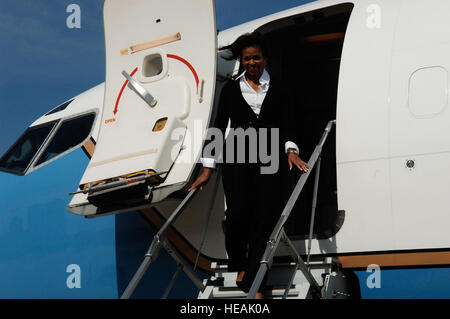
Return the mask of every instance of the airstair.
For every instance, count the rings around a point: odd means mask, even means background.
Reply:
[[[176,250],[166,238],[166,232],[183,211],[195,195],[198,189],[191,190],[155,236],[153,241],[141,265],[125,290],[121,298],[126,299],[130,298],[151,263],[156,259],[160,248],[165,248],[177,263],[178,267],[162,298],[167,298],[181,271],[185,272],[199,290],[198,299],[253,299],[267,272],[268,278],[266,286],[270,288],[265,294],[265,298],[276,299],[333,299],[352,298],[351,288],[345,274],[341,271],[339,262],[331,257],[318,257],[310,255],[317,197],[322,149],[328,135],[336,121],[329,121],[320,140],[308,162],[309,170],[300,177],[267,243],[266,249],[260,263],[260,267],[249,293],[245,293],[236,286],[236,272],[229,272],[226,264],[214,262],[211,266],[215,274],[209,279],[201,281],[195,273],[196,264],[193,268]],[[299,195],[303,188],[310,173],[315,166],[315,172],[314,189],[309,236],[306,256],[301,256],[285,232],[284,226]],[[277,254],[280,250],[284,252],[281,256]],[[202,243],[199,249],[198,255],[200,254]]]
[[[316,295],[310,283],[306,279],[302,271],[296,269],[296,263],[287,261],[274,262],[270,270],[266,284],[269,289],[265,293],[265,298],[270,299],[311,299],[334,298],[342,298],[349,297],[350,294],[346,292],[345,286],[338,284],[336,279],[339,274],[338,269],[334,269],[337,264],[330,258],[311,260],[309,271],[316,282],[321,283]],[[235,284],[237,272],[228,272],[226,264],[213,263],[211,268],[215,271],[215,275],[210,279],[204,281],[205,289],[199,293],[198,299],[244,299],[249,298],[249,294],[245,293]],[[327,284],[327,291],[323,290],[325,279]],[[291,277],[294,272],[294,276],[291,283]]]

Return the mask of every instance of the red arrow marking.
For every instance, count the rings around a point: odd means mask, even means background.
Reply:
[[[126,80],[122,87],[121,91],[120,92],[116,101],[116,103],[114,111],[113,112],[115,116],[118,111],[118,105],[123,92],[125,88],[129,81],[127,80]],[[138,68],[136,67],[134,71],[130,74],[131,77],[137,72]]]
[[[196,81],[197,89],[197,95],[198,93],[199,78],[193,66],[186,60],[181,57],[175,55],[169,54],[167,54],[168,59],[169,58],[172,58],[178,60],[183,63],[190,69],[194,76]]]

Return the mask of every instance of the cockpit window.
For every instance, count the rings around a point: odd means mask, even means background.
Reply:
[[[36,126],[30,127],[19,139],[0,159],[0,171],[4,171],[15,174],[24,175],[75,149],[80,146],[89,138],[93,127],[96,116],[96,112],[92,111],[75,117],[57,120]]]
[[[59,112],[67,108],[67,107],[73,100],[74,99],[70,100],[56,107],[47,113],[46,112],[45,116]]]
[[[20,174],[24,174],[33,159],[41,148],[50,132],[51,132],[57,122],[57,121],[49,123],[35,127],[30,127],[0,160],[0,169]]]
[[[38,166],[54,158],[59,155],[76,147],[86,139],[89,137],[95,118],[95,113],[91,113],[80,117],[64,120],[38,160],[33,166]]]

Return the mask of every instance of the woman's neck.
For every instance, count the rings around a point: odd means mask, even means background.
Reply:
[[[262,74],[252,76],[246,72],[245,76],[248,82],[252,82],[257,85],[258,85],[259,87],[260,83],[259,81],[262,75]]]
[[[259,87],[261,83],[260,82],[261,75],[255,76],[251,76],[246,73],[245,76],[247,81],[252,88],[257,92],[259,91]]]

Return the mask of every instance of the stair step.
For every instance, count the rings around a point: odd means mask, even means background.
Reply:
[[[238,299],[247,297],[247,293],[244,292],[237,287],[213,287],[213,297],[219,299],[224,298],[222,299],[229,298],[234,298]],[[268,290],[265,295],[266,298],[280,298],[284,295],[285,289],[278,288],[276,289]],[[294,288],[289,289],[288,297],[296,297],[299,295],[299,291]]]
[[[241,289],[235,285],[234,286],[216,287],[220,292],[231,291],[241,291]],[[272,286],[274,287],[269,287],[269,291],[272,291],[285,290],[285,287],[279,286]],[[291,285],[290,290],[295,290],[296,288],[296,286],[295,285]]]
[[[289,281],[295,270],[296,273],[287,297],[289,299],[302,299],[309,298],[310,290],[310,284],[299,268],[295,269],[296,263],[288,258],[280,258],[272,264],[266,283],[271,289],[266,292],[266,299],[280,299],[284,296],[285,286]],[[229,298],[232,299],[241,299],[247,297],[247,293],[243,292],[236,284],[237,272],[229,272],[227,262],[212,262],[211,267],[215,272],[215,276],[210,279],[207,286],[209,293],[202,296],[206,298],[223,299]],[[311,258],[309,265],[310,271],[320,286],[323,279],[322,274],[330,271],[332,266],[332,258]]]
[[[215,271],[217,273],[221,273],[228,272],[228,265],[225,263],[221,263],[213,262],[211,265],[211,269]],[[331,266],[331,263],[327,263],[323,261],[310,261],[309,266],[311,269],[322,268],[326,266]],[[295,266],[295,262],[287,262],[283,263],[273,263],[272,268],[272,269],[281,268],[291,268]]]
[[[228,269],[228,265],[225,263],[212,262],[211,265],[211,269],[217,272],[218,271],[226,271]]]

